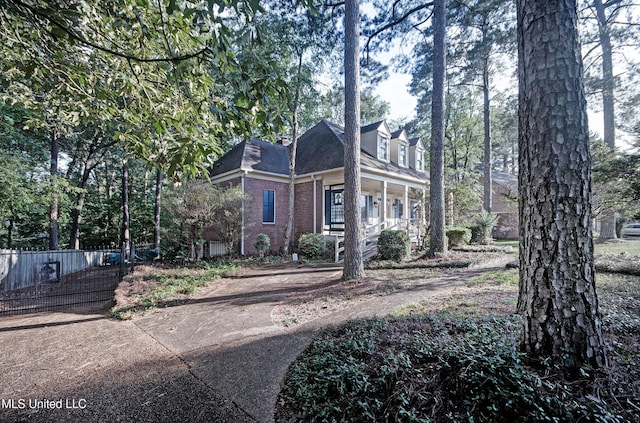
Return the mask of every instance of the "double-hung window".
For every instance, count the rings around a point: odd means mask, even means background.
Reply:
[[[422,172],[424,169],[424,151],[422,150],[418,150],[417,148],[416,152],[415,161],[415,169]]]
[[[407,159],[407,148],[406,144],[400,143],[398,147],[398,164],[403,167],[407,167],[408,160]]]
[[[263,223],[275,223],[275,190],[263,190],[263,220],[262,218]]]
[[[388,162],[389,160],[389,138],[388,138],[381,134],[379,134],[378,137],[378,159],[382,161]]]

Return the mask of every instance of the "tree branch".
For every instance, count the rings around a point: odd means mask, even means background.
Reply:
[[[131,54],[125,53],[108,48],[91,41],[76,33],[66,25],[58,21],[51,16],[27,4],[20,0],[10,0],[8,1],[24,9],[33,16],[45,21],[65,32],[70,38],[80,43],[99,51],[121,58],[142,63],[175,62],[185,61],[205,54],[211,51],[209,47],[205,46],[196,51],[177,56],[165,57],[155,57],[149,58],[141,57]]]
[[[369,53],[370,44],[373,39],[380,34],[385,31],[398,25],[415,13],[419,11],[427,8],[433,6],[434,2],[432,1],[423,4],[412,9],[408,11],[400,17],[384,25],[376,30],[368,36],[367,41],[365,45],[365,52]],[[396,2],[393,6],[393,13],[395,16],[395,8]]]

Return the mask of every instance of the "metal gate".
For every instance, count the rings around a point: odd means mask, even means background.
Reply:
[[[21,252],[8,258],[9,251],[0,251],[0,259],[4,258],[5,262],[0,264],[3,278],[0,293],[0,316],[5,315],[29,313],[70,308],[84,305],[105,303],[114,299],[114,292],[125,271],[124,266],[109,261],[109,253],[105,251],[98,263],[87,262],[85,268],[78,270],[69,263],[78,254],[71,251],[64,253],[60,251],[52,252]],[[65,269],[73,271],[65,273]]]

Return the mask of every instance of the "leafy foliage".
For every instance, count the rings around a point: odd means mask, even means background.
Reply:
[[[489,213],[484,210],[478,214],[474,217],[474,221],[475,225],[478,229],[478,234],[477,243],[482,244],[487,244],[491,238],[491,233],[493,229],[498,223],[498,215],[491,213]]]
[[[191,175],[203,169],[219,154],[224,140],[235,135],[245,135],[259,127],[275,138],[274,129],[282,127],[283,117],[276,113],[264,113],[264,105],[283,94],[285,85],[277,76],[274,61],[256,57],[252,47],[257,39],[252,17],[262,11],[258,2],[209,0],[198,5],[170,0],[160,2],[123,0],[118,2],[87,2],[50,5],[45,3],[28,1],[9,1],[2,20],[3,34],[8,37],[2,48],[4,69],[3,84],[8,98],[38,113],[41,128],[53,125],[71,129],[87,118],[103,128],[110,125],[116,130],[116,138],[126,144],[129,151],[164,169],[172,176],[185,173]]]
[[[331,329],[312,343],[290,368],[279,396],[276,422],[304,421],[379,422],[442,421],[517,422],[560,421],[620,421],[594,402],[586,400],[580,403],[571,399],[568,388],[546,380],[524,364],[522,355],[516,351],[516,342],[519,323],[517,318],[483,319],[440,314],[403,318],[392,318],[360,321]]]
[[[223,188],[218,187],[205,180],[193,180],[185,183],[173,192],[172,196],[166,206],[168,214],[173,218],[172,237],[184,247],[191,249],[190,258],[198,258],[195,249],[195,245],[204,243],[205,231],[209,231],[226,245],[228,253],[234,251],[234,247],[240,240],[242,232],[242,217],[243,209],[251,210],[250,204],[251,200],[239,187]]]
[[[410,251],[410,240],[406,231],[400,230],[383,230],[380,234],[377,242],[379,255],[382,260],[393,260],[398,262],[407,257]]]
[[[453,247],[470,243],[471,237],[471,233],[470,229],[463,227],[455,227],[447,230],[446,233],[449,243],[449,245]]]
[[[255,248],[262,257],[270,248],[270,240],[269,236],[263,233],[261,233],[257,235],[255,244],[254,245]]]
[[[301,234],[298,240],[298,252],[306,258],[311,260],[315,260],[319,259],[323,257],[327,254],[327,250],[325,247],[325,240],[321,234],[305,233]]]
[[[627,216],[633,216],[640,213],[639,203],[640,195],[640,155],[629,152],[618,151],[610,149],[602,140],[592,137],[591,146],[593,161],[592,177],[594,188],[594,215],[598,216],[618,212]]]

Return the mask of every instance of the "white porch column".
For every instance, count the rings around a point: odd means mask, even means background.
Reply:
[[[316,234],[317,232],[317,203],[316,205],[317,199],[317,187],[315,175],[311,175],[312,182],[313,186],[312,192],[313,192],[313,233]]]
[[[241,190],[242,194],[241,215],[241,220],[242,218],[241,227],[240,253],[243,257],[245,254],[245,203],[244,199],[245,195],[245,177],[248,171],[245,171],[241,176]]]
[[[386,222],[388,217],[387,214],[387,184],[386,180],[381,182],[381,187],[382,199],[380,207],[381,207],[380,220],[381,226],[383,223],[386,228]],[[382,225],[381,228],[382,230]]]
[[[426,189],[424,188],[422,189],[421,202],[420,212],[421,218],[421,224],[423,227],[426,226]]]
[[[408,185],[404,185],[403,202],[403,214],[402,219],[406,219],[407,225],[406,227],[408,232],[410,225],[410,215],[409,194],[409,187]]]

